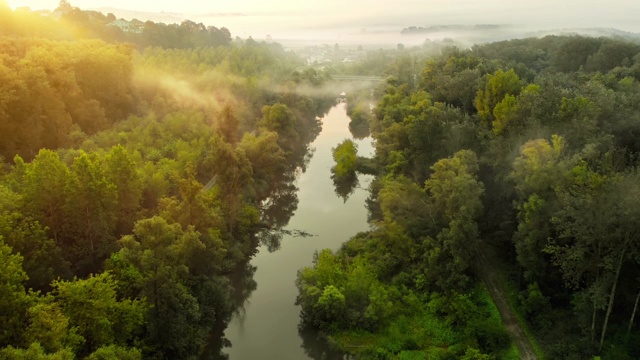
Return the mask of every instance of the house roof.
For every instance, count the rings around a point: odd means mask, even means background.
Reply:
[[[129,26],[130,24],[130,22],[126,20],[121,18],[122,19],[118,19],[107,24],[109,26],[120,26],[118,27],[125,26]]]

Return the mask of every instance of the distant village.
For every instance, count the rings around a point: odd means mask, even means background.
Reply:
[[[367,57],[367,52],[363,50],[362,46],[360,46],[356,49],[341,49],[337,43],[335,45],[331,46],[327,44],[309,46],[296,50],[296,52],[301,58],[306,59],[307,65],[316,65],[329,64],[337,62],[347,63],[351,63]]]

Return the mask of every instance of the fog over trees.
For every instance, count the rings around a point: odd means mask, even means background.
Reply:
[[[257,288],[253,263],[261,245],[274,253],[287,231],[309,241],[306,230],[285,228],[298,209],[298,180],[315,152],[311,144],[324,128],[322,119],[334,106],[343,106],[352,138],[335,141],[327,170],[340,203],[349,201],[364,173],[372,176],[366,201],[370,230],[354,233],[337,249],[320,249],[291,283],[300,317],[301,344],[309,358],[321,359],[351,355],[364,359],[632,359],[640,357],[640,222],[640,176],[638,172],[640,121],[640,43],[632,37],[544,36],[468,45],[452,39],[375,50],[339,44],[311,48],[327,58],[308,62],[280,43],[233,36],[230,29],[188,20],[175,24],[147,21],[133,24],[144,31],[126,31],[112,25],[115,15],[77,8],[65,1],[59,2],[59,19],[12,8],[0,0],[0,302],[0,359],[226,359],[224,330]],[[372,137],[375,154],[366,157],[355,141]],[[551,13],[564,7],[543,2]],[[409,31],[424,34],[429,29],[416,27]],[[310,4],[299,4],[291,10],[305,10]]]

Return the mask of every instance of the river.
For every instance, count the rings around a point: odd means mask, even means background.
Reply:
[[[297,182],[299,204],[286,229],[303,231],[314,236],[302,237],[284,235],[279,251],[269,252],[267,246],[261,246],[250,264],[256,268],[253,279],[257,283],[257,287],[244,304],[244,308],[231,321],[225,332],[225,338],[232,344],[222,351],[228,355],[230,360],[258,359],[312,359],[311,354],[328,352],[327,345],[315,338],[313,333],[301,334],[298,329],[300,318],[300,307],[294,304],[297,293],[295,281],[298,270],[312,264],[314,252],[325,248],[336,250],[347,240],[358,232],[369,229],[365,204],[372,176],[359,175],[359,186],[346,201],[335,193],[330,170],[333,164],[331,149],[347,138],[353,139],[348,128],[349,118],[346,114],[345,104],[339,103],[330,110],[322,120],[322,131],[311,145],[315,150],[305,172],[298,175]],[[372,156],[373,150],[371,138],[356,141],[359,156]]]

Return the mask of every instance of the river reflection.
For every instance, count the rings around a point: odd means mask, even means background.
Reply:
[[[322,131],[311,145],[314,150],[306,165],[306,171],[299,171],[296,183],[287,182],[263,205],[264,221],[268,228],[262,233],[260,246],[247,269],[252,275],[243,274],[237,279],[231,279],[236,290],[237,310],[224,332],[224,337],[219,336],[209,344],[212,349],[223,347],[223,354],[205,356],[210,359],[342,359],[342,354],[331,350],[317,333],[304,329],[299,329],[300,309],[295,303],[297,292],[295,285],[297,271],[303,267],[311,265],[314,252],[324,248],[338,249],[342,243],[355,233],[368,229],[367,212],[364,205],[367,194],[366,188],[373,178],[361,174],[357,180],[346,189],[350,196],[337,195],[331,176],[332,158],[331,149],[346,138],[353,138],[348,128],[349,121],[344,104],[337,104],[322,120]],[[370,156],[373,152],[371,139],[357,140],[359,156]],[[277,230],[284,226],[284,231]]]
[[[355,191],[359,184],[358,175],[354,173],[346,176],[337,176],[333,172],[331,177],[335,188],[335,194],[341,198],[342,198],[345,203],[348,199]]]

